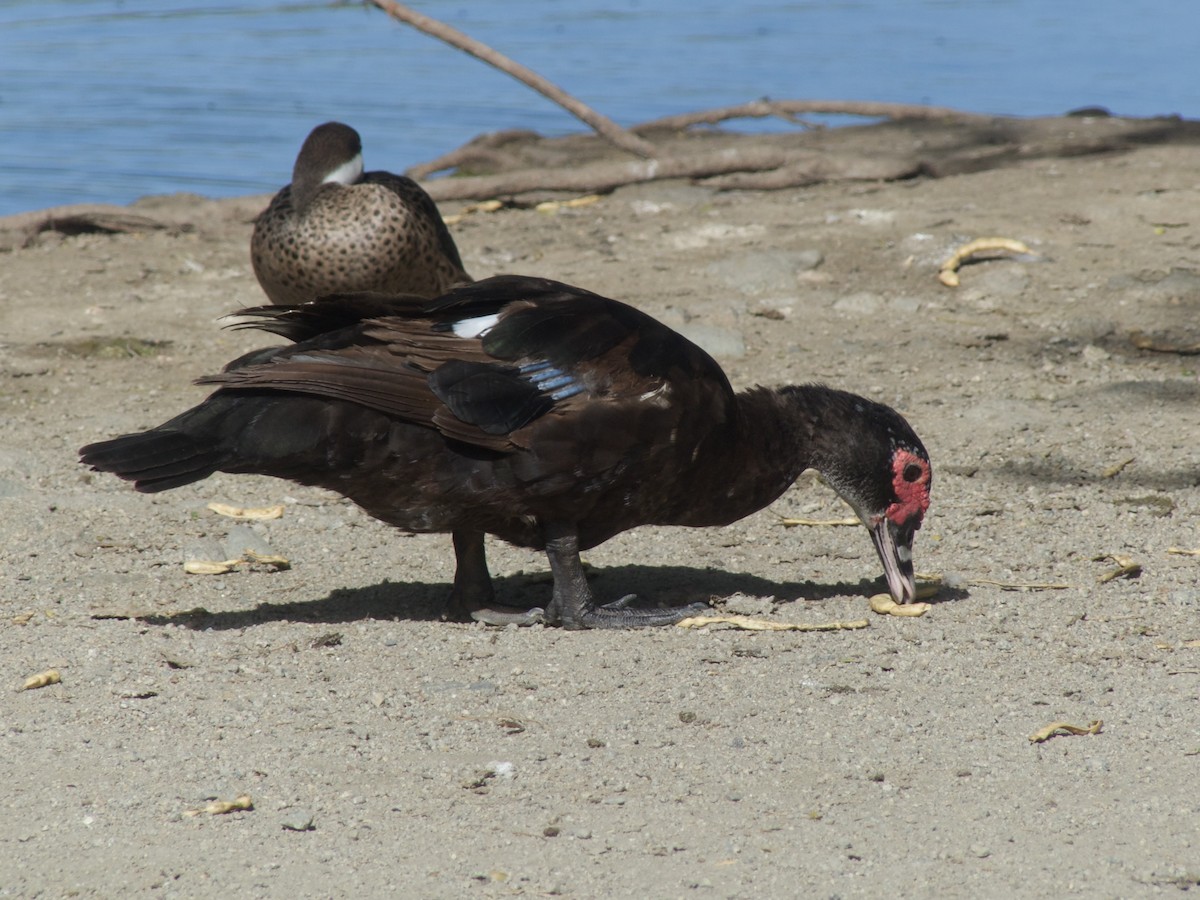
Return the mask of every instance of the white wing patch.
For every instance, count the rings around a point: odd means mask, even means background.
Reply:
[[[461,320],[452,326],[452,331],[456,336],[464,338],[476,338],[484,335],[497,324],[499,317],[498,313]]]

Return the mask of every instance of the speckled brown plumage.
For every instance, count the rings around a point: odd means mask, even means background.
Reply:
[[[470,282],[454,242],[431,198],[411,179],[384,171],[361,173],[361,143],[356,131],[339,123],[327,123],[312,131],[297,157],[292,183],[280,190],[256,221],[251,243],[252,266],[261,285],[273,304],[301,303],[329,293],[368,291],[436,296],[459,284]]]

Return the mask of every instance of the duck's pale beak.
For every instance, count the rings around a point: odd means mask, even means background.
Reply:
[[[883,566],[890,593],[897,603],[904,604],[913,602],[915,598],[915,579],[912,558],[912,546],[915,530],[910,527],[897,525],[883,515],[870,530],[872,539]]]

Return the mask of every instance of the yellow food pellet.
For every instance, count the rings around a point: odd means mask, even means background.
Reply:
[[[930,608],[930,604],[926,603],[897,604],[890,594],[882,593],[871,596],[869,600],[872,611],[877,613],[902,617],[916,617],[923,616]]]
[[[61,679],[60,673],[53,668],[26,678],[21,690],[31,690],[41,688],[50,685],[60,683]]]

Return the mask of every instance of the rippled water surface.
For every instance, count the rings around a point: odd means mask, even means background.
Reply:
[[[336,117],[363,133],[369,167],[399,170],[459,145],[482,131],[518,127],[555,135],[582,128],[557,107],[506,76],[362,5],[166,0],[12,0],[0,3],[0,214],[83,201],[128,202],[143,194],[188,191],[217,196],[270,191],[289,180],[294,153],[311,126]],[[431,0],[411,4],[514,57],[623,124],[762,97],[863,99],[938,104],[975,111],[1026,115],[1059,113],[1085,105],[1102,105],[1121,115],[1200,114],[1200,3],[1183,0],[1119,3],[1114,0],[831,0],[810,2],[683,0]]]

